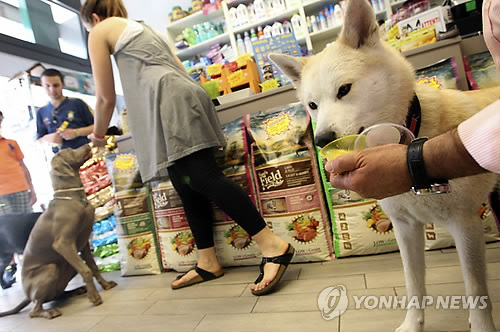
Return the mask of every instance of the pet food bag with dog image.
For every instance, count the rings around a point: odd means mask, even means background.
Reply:
[[[112,181],[115,192],[115,213],[118,237],[118,243],[120,255],[121,271],[122,276],[154,274],[161,274],[161,269],[159,259],[159,252],[156,237],[156,232],[150,206],[150,193],[149,185],[142,183],[139,172],[135,154],[132,152],[120,154],[107,154],[106,159],[107,170],[112,176]]]
[[[464,57],[464,64],[467,78],[471,87],[473,90],[486,88],[493,87],[500,85],[500,79],[496,70],[496,66],[490,53],[491,52],[484,52]]]
[[[457,80],[458,76],[455,58],[452,57],[438,62],[429,66],[416,70],[416,76],[417,84],[426,84],[436,88],[447,89],[457,89]]]
[[[215,217],[216,221],[214,228],[215,244],[217,251],[218,260],[224,266],[258,265],[261,260],[260,255],[260,251],[247,232],[233,221],[229,216],[216,206],[214,206]],[[254,183],[252,181],[248,155],[248,142],[243,118],[239,118],[222,126],[222,130],[227,142],[225,149],[218,151],[216,155],[217,163],[225,175],[241,186],[255,204],[256,200]]]
[[[303,105],[298,103],[278,107],[264,112],[253,113],[246,116],[246,125],[253,141],[251,148],[252,164],[257,191],[258,202],[265,220],[274,233],[286,241],[293,243],[296,249],[294,262],[323,261],[333,259],[333,251],[331,231],[322,193],[315,152],[312,147],[312,136],[309,117]]]

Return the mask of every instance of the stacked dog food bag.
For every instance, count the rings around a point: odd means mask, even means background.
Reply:
[[[111,179],[107,171],[105,160],[105,155],[115,148],[111,137],[108,145],[101,151],[96,148],[92,148],[93,156],[80,168],[80,175],[88,200],[95,208],[95,221],[91,238],[91,243],[96,263],[101,271],[112,271],[120,269],[119,256],[119,251],[117,241],[116,225],[113,214],[114,200],[114,192],[111,183]]]
[[[111,175],[116,201],[114,210],[118,236],[118,244],[120,253],[121,275],[125,276],[134,275],[157,274],[161,273],[159,254],[153,217],[151,211],[150,187],[142,183],[139,172],[136,157],[134,152],[123,153],[110,154],[106,155],[106,164],[108,171]]]
[[[260,112],[247,115],[245,120],[247,128],[253,142],[251,146],[252,167],[256,184],[258,204],[267,223],[276,234],[285,240],[292,243],[296,249],[294,262],[323,261],[333,258],[333,250],[331,232],[328,216],[326,212],[310,127],[310,119],[303,105],[298,103],[278,107],[264,112]]]

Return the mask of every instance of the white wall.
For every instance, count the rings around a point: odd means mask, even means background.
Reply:
[[[136,20],[141,20],[165,34],[166,34],[166,27],[169,23],[168,15],[174,6],[180,6],[184,10],[188,10],[192,2],[191,0],[175,0],[177,1],[169,0],[123,0],[128,12],[130,18]]]

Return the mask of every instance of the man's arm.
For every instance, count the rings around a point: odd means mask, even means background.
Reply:
[[[24,163],[22,159],[19,162],[24,172],[25,177],[27,182],[29,186],[30,194],[30,205],[33,205],[37,200],[37,199],[33,184],[32,183],[32,179],[30,173],[28,169]]]
[[[62,130],[58,130],[58,134],[64,139],[67,140],[71,140],[81,136],[85,136],[85,137],[89,135],[93,132],[94,125],[93,124],[88,126],[79,128],[69,128]]]

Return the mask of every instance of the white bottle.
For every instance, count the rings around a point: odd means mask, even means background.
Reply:
[[[244,41],[246,52],[247,53],[251,54],[253,56],[254,54],[252,42],[249,34],[247,30],[244,34]]]
[[[273,16],[272,1],[273,0],[263,0],[264,2],[265,14],[266,16],[264,17],[268,17]]]
[[[241,34],[237,34],[237,38],[236,40],[238,51],[238,56],[241,56],[246,53],[246,50],[244,42],[241,36]]]
[[[385,5],[383,0],[377,0],[378,5],[379,7],[379,11],[385,10]]]
[[[316,16],[312,15],[314,16],[311,16],[311,20],[312,28],[313,32],[318,32],[319,30],[318,22],[316,20]]]
[[[241,26],[248,24],[248,13],[246,5],[242,4],[239,4],[237,8],[237,16],[240,27]]]
[[[252,3],[251,3],[247,6],[248,16],[248,23],[253,23],[255,20],[255,12],[254,7]]]
[[[262,19],[266,17],[266,12],[264,2],[264,0],[256,0],[253,2],[253,6],[255,14],[255,19],[258,20]]]
[[[284,20],[283,25],[283,30],[284,34],[288,34],[293,33],[293,29],[292,25],[288,20]]]
[[[229,15],[232,26],[235,27],[239,26],[239,23],[237,13],[237,9],[234,7],[233,7],[229,9]]]
[[[262,38],[271,38],[272,36],[272,26],[268,25],[266,25],[266,26],[263,30],[264,34],[264,37]]]
[[[281,13],[286,10],[285,0],[272,0],[272,9],[273,15],[277,15]]]
[[[282,24],[279,22],[275,22],[272,26],[272,35],[273,37],[281,35],[284,33]]]
[[[344,14],[342,8],[338,5],[340,4],[336,4],[334,8],[335,17],[335,21],[337,25],[343,24],[344,18]]]
[[[291,21],[291,22],[295,36],[296,39],[300,39],[305,37],[305,30],[308,28],[303,26],[300,15],[296,14],[292,16]]]

